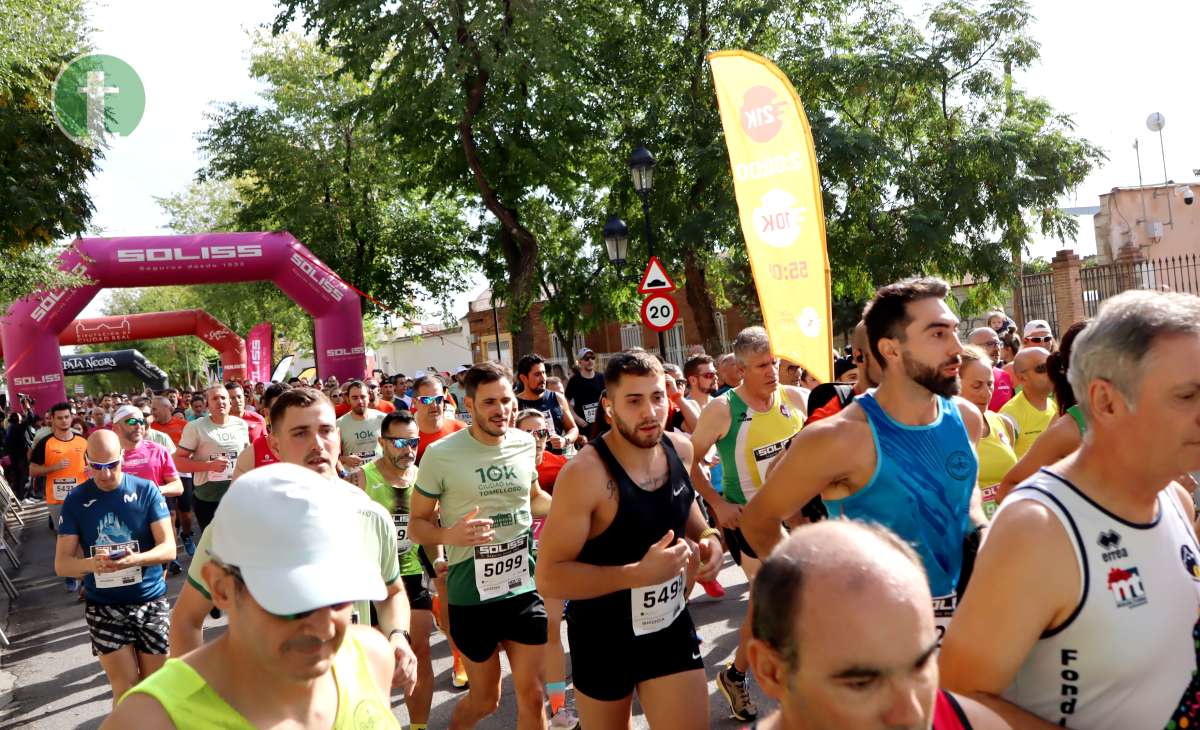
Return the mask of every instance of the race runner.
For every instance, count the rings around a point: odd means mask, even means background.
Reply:
[[[395,526],[401,576],[410,608],[409,629],[412,648],[417,660],[416,686],[406,700],[411,723],[410,730],[426,730],[432,701],[434,676],[430,648],[430,637],[433,627],[432,599],[428,586],[428,580],[417,553],[422,548],[413,542],[409,534],[411,495],[417,475],[415,463],[418,438],[417,426],[411,413],[405,410],[396,410],[387,414],[381,424],[380,445],[383,457],[368,464],[352,475],[351,481],[391,515]]]
[[[449,727],[456,730],[474,727],[498,708],[501,686],[500,649],[508,655],[517,701],[517,727],[521,730],[546,729],[542,680],[547,632],[546,614],[541,597],[535,592],[532,518],[547,514],[551,498],[538,487],[533,437],[509,426],[517,405],[508,369],[491,362],[474,365],[464,378],[471,427],[445,437],[429,447],[422,460],[413,497],[410,528],[414,540],[423,545],[446,545],[448,564],[449,633],[464,656],[469,683],[468,695],[456,704]],[[440,506],[440,525],[434,516]]]
[[[754,637],[750,643],[751,666],[765,693],[779,702],[779,710],[755,726],[760,730],[811,730],[817,728],[909,728],[925,730],[1011,730],[1011,726],[979,702],[938,689],[937,634],[928,608],[931,598],[921,560],[909,545],[882,526],[839,520],[799,527],[763,563],[752,589]]]
[[[162,566],[175,557],[175,542],[165,499],[154,483],[122,472],[122,447],[115,432],[100,429],[87,440],[87,459],[90,478],[67,494],[59,520],[54,566],[58,576],[83,578],[86,601],[85,615],[91,638],[92,650],[104,670],[112,690],[114,707],[123,693],[163,665],[168,649],[168,606]]]
[[[528,354],[519,359],[517,365],[517,376],[522,388],[518,396],[517,410],[532,408],[540,411],[546,416],[551,432],[548,449],[553,453],[561,455],[566,448],[577,440],[579,432],[574,416],[565,395],[546,389],[547,374],[544,359],[538,354]]]
[[[963,347],[960,375],[963,396],[977,407],[983,417],[982,430],[976,449],[979,465],[976,487],[981,491],[982,507],[985,515],[989,520],[994,516],[999,504],[998,490],[1001,481],[1018,461],[1013,447],[1016,440],[1017,428],[1015,422],[1007,416],[987,409],[993,398],[994,377],[997,370],[982,349],[973,345]]]
[[[52,431],[35,443],[30,456],[29,473],[33,478],[43,478],[45,482],[45,496],[51,528],[57,530],[63,503],[69,493],[88,478],[85,454],[87,446],[86,440],[71,429],[73,410],[69,402],[61,402],[50,407],[49,414]],[[74,577],[66,577],[64,582],[67,592],[76,592],[80,586]]]
[[[802,427],[807,406],[804,391],[796,387],[778,385],[777,361],[772,353],[766,330],[761,327],[749,327],[739,333],[733,344],[741,384],[709,403],[702,412],[692,438],[695,455],[690,466],[691,480],[723,530],[726,544],[750,582],[758,567],[757,554],[741,534],[740,517],[743,508],[755,495],[771,462],[783,453],[787,443]],[[743,722],[753,720],[758,713],[746,685],[747,657],[745,650],[749,634],[749,620],[743,620],[740,632],[741,636],[733,662],[717,677],[717,686],[729,702],[732,715]],[[717,494],[703,469],[701,459],[716,444],[722,467],[723,493]]]
[[[368,397],[368,389],[364,382],[359,380],[353,380],[343,385],[349,407],[348,412],[337,418],[336,423],[340,433],[341,443],[341,464],[348,470],[354,470],[378,457],[380,453],[378,442],[380,426],[385,414],[379,411],[367,407]]]
[[[179,541],[189,556],[194,555],[195,546],[192,534],[192,518],[193,482],[191,474],[180,474],[182,492],[177,497],[167,497],[167,503],[172,519],[172,524],[179,526]],[[175,407],[170,396],[172,392],[178,399],[178,393],[169,389],[165,395],[155,396],[151,401],[151,429],[167,435],[177,449],[187,421],[182,415],[174,412]],[[172,450],[172,463],[174,463]]]
[[[550,711],[550,728],[575,728],[579,723],[577,716],[566,705],[566,660],[561,638],[561,625],[565,603],[560,599],[545,599],[548,627],[547,633],[545,681]],[[567,462],[566,458],[549,452],[546,448],[550,433],[545,416],[535,409],[527,409],[517,413],[515,421],[516,427],[534,437],[536,446],[535,459],[539,484],[542,490],[552,495],[559,474]],[[535,518],[533,522],[534,544],[535,550],[539,549],[539,536],[545,518]]]
[[[247,406],[245,390],[241,384],[232,381],[224,384],[230,400],[229,414],[245,421],[247,425],[249,440],[253,442],[264,433],[266,425],[263,416],[248,409]]]
[[[1078,451],[1022,483],[1004,500],[978,558],[968,593],[946,636],[939,659],[944,686],[980,701],[1020,728],[1076,727],[1097,730],[1139,728],[1195,728],[1200,719],[1197,649],[1200,644],[1200,550],[1191,524],[1195,509],[1190,495],[1173,481],[1177,475],[1200,469],[1200,375],[1191,365],[1200,361],[1200,299],[1192,295],[1134,290],[1106,299],[1093,322],[1075,340],[1068,375],[1089,426]]]
[[[131,405],[123,405],[114,412],[112,430],[117,434],[123,453],[122,469],[124,473],[144,479],[156,485],[165,498],[176,498],[183,493],[182,483],[173,462],[171,451],[148,436],[152,433],[147,427],[148,418],[141,408]],[[171,575],[177,575],[182,572],[182,567],[173,554],[167,567]],[[172,443],[165,434],[153,432],[158,436]]]
[[[596,371],[597,358],[595,353],[591,348],[583,347],[577,351],[576,359],[578,370],[568,380],[565,387],[565,395],[572,408],[581,435],[590,434],[596,422],[600,399],[605,387],[604,376]]]
[[[1014,396],[1014,386],[1011,376],[1000,367],[995,364],[999,362],[1002,342],[994,330],[989,327],[982,327],[972,330],[968,335],[968,343],[981,348],[993,364],[993,379],[994,383],[992,400],[987,404],[987,410],[998,411]]]
[[[396,674],[392,683],[410,693],[415,682],[416,659],[408,642],[409,608],[400,574],[395,531],[391,516],[362,493],[338,477],[337,469],[340,441],[331,402],[319,391],[309,388],[293,388],[282,393],[271,406],[269,443],[282,462],[306,467],[325,478],[330,488],[355,507],[359,515],[358,533],[368,556],[387,588],[387,599],[374,604],[379,629],[392,645],[396,660]],[[203,645],[203,625],[205,617],[214,606],[203,568],[210,558],[212,531],[205,530],[172,613],[171,638],[172,656],[180,656]],[[372,604],[361,600],[355,604],[351,617],[353,623],[368,623]]]
[[[400,729],[388,700],[394,661],[379,634],[351,622],[353,602],[381,598],[387,591],[358,543],[343,539],[357,528],[358,518],[351,504],[329,489],[325,479],[291,464],[274,464],[248,474],[224,500],[210,529],[212,559],[205,564],[204,577],[221,609],[228,614],[229,628],[219,638],[181,659],[174,659],[129,694],[102,727],[113,729],[136,728],[140,730],[275,727]]]
[[[419,432],[420,441],[416,455],[416,463],[419,464],[426,448],[431,444],[450,434],[466,428],[466,424],[446,416],[444,405],[445,396],[441,379],[431,375],[423,375],[414,380],[412,406]]]
[[[228,392],[222,384],[209,386],[205,393],[209,415],[199,417],[186,425],[173,458],[178,472],[192,473],[194,482],[193,507],[202,532],[212,519],[220,500],[229,488],[237,458],[249,441],[248,427],[242,419],[229,415],[230,401]]]
[[[802,430],[763,487],[742,513],[741,524],[746,537],[759,554],[765,554],[784,538],[780,523],[820,494],[831,517],[845,517],[883,524],[912,545],[922,557],[931,588],[936,622],[942,632],[953,614],[968,535],[981,531],[986,523],[976,482],[977,464],[974,448],[981,431],[981,417],[976,407],[958,396],[961,345],[955,332],[958,321],[944,301],[950,289],[944,281],[932,278],[910,278],[881,288],[864,312],[870,352],[882,371],[881,386],[858,397],[839,413]]]
[[[274,383],[264,391],[260,403],[265,426],[257,438],[252,439],[249,447],[243,450],[236,463],[233,476],[235,480],[244,474],[255,468],[278,462],[279,458],[270,447],[268,437],[270,425],[269,416],[271,407],[276,399],[292,386]]]
[[[628,351],[611,357],[604,372],[607,392],[603,405],[614,427],[563,467],[555,503],[542,534],[538,586],[545,596],[570,600],[567,619],[577,703],[583,728],[629,728],[635,691],[650,727],[700,730],[708,727],[707,687],[698,638],[686,601],[690,540],[699,543],[699,579],[711,580],[720,569],[724,552],[716,530],[706,525],[687,475],[687,465],[693,460],[687,436],[663,431],[668,409],[663,367],[645,351]]]
[[[998,411],[1013,419],[1018,428],[1018,435],[1014,450],[1019,458],[1024,456],[1049,425],[1057,413],[1057,405],[1052,396],[1052,385],[1047,373],[1046,363],[1050,353],[1039,347],[1025,347],[1018,352],[1013,362],[1015,382],[1022,389]]]

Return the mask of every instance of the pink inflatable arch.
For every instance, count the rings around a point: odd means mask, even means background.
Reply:
[[[39,411],[66,398],[59,348],[59,334],[101,289],[182,284],[207,284],[270,280],[314,318],[315,359],[320,378],[334,376],[341,380],[364,377],[366,366],[360,297],[289,233],[257,233],[213,233],[179,236],[80,239],[60,256],[60,269],[84,273],[96,283],[79,288],[40,293],[14,302],[0,322],[0,339],[5,355],[8,395],[12,403],[19,392],[33,397]]]

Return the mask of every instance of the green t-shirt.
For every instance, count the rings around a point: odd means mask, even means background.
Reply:
[[[362,490],[337,478],[330,482],[330,488],[342,490],[348,498],[355,500],[362,522],[360,536],[367,554],[378,558],[381,579],[389,585],[400,579],[400,571],[395,532],[391,517],[385,510],[365,495]],[[211,600],[210,590],[202,575],[201,568],[211,560],[211,549],[212,533],[205,529],[188,570],[187,580],[207,598]],[[370,601],[358,601],[354,606],[355,623],[370,624]]]
[[[530,486],[537,479],[534,438],[518,429],[509,429],[501,444],[494,446],[481,443],[472,436],[470,429],[463,429],[430,444],[423,455],[416,487],[425,496],[439,500],[441,525],[453,525],[479,506],[478,518],[493,519],[494,539],[489,545],[473,547],[449,545],[445,547],[449,566],[448,584],[449,602],[455,605],[477,605],[533,591],[534,554],[531,527]],[[479,583],[492,577],[497,569],[510,578],[508,589],[481,599]],[[516,580],[512,569],[525,570],[522,561],[527,567],[526,580]],[[477,570],[480,561],[487,567]]]
[[[249,444],[248,426],[242,418],[226,415],[223,424],[217,425],[207,416],[192,421],[185,425],[181,435],[179,447],[193,452],[191,458],[198,461],[205,461],[211,456],[223,454],[229,462],[224,472],[200,471],[194,473],[194,493],[197,498],[210,502],[218,502],[229,487],[236,461],[243,448]]]
[[[337,419],[337,426],[340,432],[342,453],[343,457],[350,455],[355,455],[367,461],[371,461],[381,456],[378,440],[381,432],[381,424],[386,414],[380,411],[367,408],[362,419],[355,418],[352,411]]]
[[[378,468],[378,462],[373,462],[362,469],[366,484],[365,494],[390,513],[396,528],[397,544],[400,555],[400,574],[404,576],[423,574],[422,568],[417,554],[418,546],[412,542],[408,532],[408,518],[410,507],[412,485],[402,488],[393,486],[383,477]],[[417,468],[413,466],[414,483]]]

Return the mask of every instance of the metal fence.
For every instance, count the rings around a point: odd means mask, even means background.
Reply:
[[[1117,262],[1087,267],[1080,270],[1084,309],[1088,317],[1094,316],[1105,299],[1130,289],[1144,289],[1190,293],[1200,295],[1200,258],[1195,253],[1180,256],[1133,262]]]
[[[1052,323],[1057,322],[1057,313],[1052,272],[1026,275],[1022,277],[1021,295],[1024,321],[1039,319]]]

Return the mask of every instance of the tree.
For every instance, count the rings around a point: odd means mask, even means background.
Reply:
[[[366,92],[366,85],[350,73],[334,77],[337,62],[303,37],[287,34],[274,38],[258,36],[251,57],[251,75],[265,84],[263,105],[222,104],[199,139],[207,161],[198,178],[201,183],[214,180],[237,181],[232,223],[237,230],[288,230],[334,271],[390,309],[408,317],[417,313],[416,302],[427,297],[444,301],[465,285],[469,256],[474,253],[470,236],[463,236],[465,209],[459,202],[420,184],[416,174],[388,152],[388,140],[379,123],[355,105]]]
[[[82,277],[66,275],[57,269],[57,255],[63,247],[57,242],[83,233],[94,210],[86,186],[88,176],[96,170],[101,152],[73,143],[55,124],[48,91],[62,66],[87,48],[83,0],[0,0],[0,24],[5,39],[0,44],[0,185],[3,189],[4,206],[0,206],[0,254],[5,260],[0,269],[0,306],[36,290],[83,283]]]

